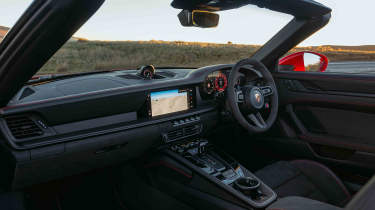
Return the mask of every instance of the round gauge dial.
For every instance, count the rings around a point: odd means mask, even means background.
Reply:
[[[222,73],[221,73],[216,77],[215,82],[215,87],[217,91],[222,92],[226,89],[228,82],[226,75]]]
[[[208,94],[212,94],[214,92],[215,88],[215,84],[213,80],[211,79],[213,78],[207,78],[204,83],[204,84],[203,88],[206,93]]]

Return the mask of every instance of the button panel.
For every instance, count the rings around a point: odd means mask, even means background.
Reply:
[[[201,119],[199,115],[195,115],[195,116],[188,117],[183,119],[175,120],[172,121],[172,125],[175,127],[188,124],[190,123],[199,122]]]

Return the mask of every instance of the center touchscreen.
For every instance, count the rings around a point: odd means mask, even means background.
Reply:
[[[151,106],[151,116],[153,117],[172,113],[182,111],[188,110],[190,106],[189,99],[189,95],[188,90],[180,90],[176,89],[174,90],[162,91],[158,92],[154,92],[150,94]]]

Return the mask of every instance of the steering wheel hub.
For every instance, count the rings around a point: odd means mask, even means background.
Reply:
[[[253,87],[249,92],[249,96],[247,97],[249,101],[248,101],[254,109],[259,109],[263,108],[264,104],[264,97],[260,89],[256,87]]]

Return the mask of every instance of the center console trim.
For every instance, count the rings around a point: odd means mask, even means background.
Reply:
[[[250,205],[251,207],[258,208],[264,208],[269,205],[276,200],[277,196],[277,194],[269,187],[253,174],[241,165],[240,166],[241,168],[249,174],[251,174],[251,177],[258,180],[264,187],[272,193],[272,194],[269,199],[261,203],[253,201],[238,191],[233,188],[228,186],[221,182],[217,180],[213,177],[206,173],[202,170],[196,166],[192,164],[187,160],[185,158],[174,152],[169,150],[170,149],[166,149],[162,151],[167,155],[181,163],[186,167],[191,169],[192,170],[205,178],[211,182],[217,185],[222,189],[238,198],[246,205]]]

